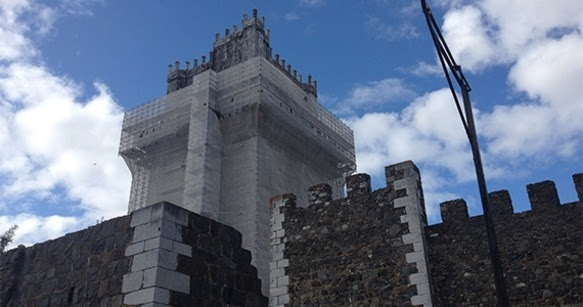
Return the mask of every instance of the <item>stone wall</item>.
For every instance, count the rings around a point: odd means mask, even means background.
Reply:
[[[122,277],[130,268],[130,259],[124,256],[124,252],[132,237],[132,233],[129,228],[130,220],[129,216],[125,216],[106,221],[81,231],[68,234],[64,237],[38,244],[28,248],[20,247],[0,255],[0,306],[120,306],[122,302]]]
[[[505,281],[510,302],[514,306],[555,306],[567,304],[581,304],[583,300],[583,246],[582,241],[583,233],[581,192],[577,202],[560,205],[554,183],[549,180],[527,186],[532,211],[513,213],[510,196],[506,190],[494,192],[489,194],[505,277]],[[466,201],[459,199],[441,204],[442,224],[433,225],[426,228],[429,252],[430,274],[434,292],[435,304],[439,306],[464,305],[495,305],[494,283],[483,216],[468,217]],[[579,174],[574,176],[576,188],[580,191],[581,187],[577,185]]]
[[[483,216],[469,217],[465,201],[459,199],[440,204],[443,223],[427,226],[420,178],[417,168],[409,161],[386,167],[387,187],[372,192],[370,186],[370,177],[364,173],[346,177],[348,197],[332,201],[330,185],[322,184],[311,187],[308,192],[310,202],[306,208],[299,207],[293,194],[286,194],[272,198],[270,285],[270,306],[319,305],[347,306],[354,305],[495,306],[496,299]],[[514,214],[508,191],[497,191],[489,194],[511,305],[516,306],[548,306],[578,304],[583,303],[583,245],[581,241],[583,234],[581,190],[583,175],[577,173],[573,177],[580,201],[561,205],[553,182],[545,181],[527,186],[532,210]]]
[[[270,306],[293,305],[326,305],[333,306],[393,304],[399,306],[415,304],[430,305],[431,301],[423,239],[424,216],[418,171],[410,161],[387,168],[387,188],[371,192],[370,177],[365,174],[359,174],[346,178],[348,198],[331,201],[331,186],[323,184],[309,188],[310,205],[304,209],[295,205],[295,196],[287,194],[272,199],[273,211],[271,245]]]
[[[495,297],[483,216],[469,217],[465,200],[455,200],[440,204],[443,223],[426,227],[423,197],[419,172],[410,161],[386,167],[387,188],[371,191],[369,175],[359,174],[346,178],[348,197],[336,200],[331,200],[332,190],[326,183],[311,187],[308,192],[309,203],[306,208],[297,207],[295,195],[287,194],[272,198],[269,289],[271,306],[300,305],[387,305],[409,306],[495,305]],[[0,255],[0,306],[172,306],[193,305],[268,306],[268,299],[261,294],[261,282],[251,261],[251,252],[241,248],[242,236],[235,229],[166,202],[161,202],[133,212],[130,216],[113,219],[81,231],[27,248],[20,247]],[[573,176],[579,201],[561,205],[553,182],[545,181],[526,186],[533,210],[514,214],[508,191],[493,192],[489,195],[505,273],[508,292],[512,306],[569,305],[583,303],[583,231],[582,173]]]
[[[255,267],[250,264],[251,252],[241,248],[241,234],[233,228],[168,203],[163,202],[135,211],[129,216],[119,217],[71,234],[27,248],[20,247],[0,255],[0,306],[240,306],[267,306],[268,300],[261,293],[261,283]]]
[[[261,293],[261,282],[258,278],[256,268],[251,265],[251,253],[241,248],[241,234],[233,228],[166,202],[162,202],[141,209],[132,213],[131,226],[135,228],[131,245],[126,248],[126,255],[132,259],[131,271],[123,277],[124,304],[130,305],[183,306],[267,306],[267,299]]]

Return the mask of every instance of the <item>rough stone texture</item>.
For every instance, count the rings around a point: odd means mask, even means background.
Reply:
[[[581,241],[583,234],[583,224],[581,220],[583,213],[581,201],[557,206],[558,200],[556,191],[552,182],[547,181],[527,186],[532,202],[532,211],[512,214],[512,206],[507,191],[500,191],[489,193],[494,212],[499,211],[504,213],[495,215],[494,222],[499,245],[508,293],[512,306],[555,306],[567,304],[581,304],[583,300],[583,245]],[[433,225],[426,228],[429,249],[430,275],[434,292],[435,304],[439,306],[466,305],[477,305],[491,306],[495,305],[495,298],[493,276],[490,261],[483,215],[469,218],[464,214],[450,215],[452,211],[458,213],[466,211],[465,202],[456,201],[445,205],[448,209],[441,224]]]
[[[160,202],[132,212],[131,226],[135,229],[131,244],[126,250],[126,255],[132,258],[131,271],[124,275],[122,291],[124,295],[124,305],[158,304],[176,306],[267,306],[267,298],[261,294],[261,282],[258,278],[256,268],[250,264],[252,254],[247,250],[241,248],[242,238],[240,233],[233,228],[222,224],[167,202]]]
[[[440,208],[442,219],[444,223],[451,222],[455,222],[466,219],[469,217],[467,206],[465,200],[461,199],[456,199],[450,201],[444,202],[440,204]]]
[[[308,193],[309,201],[310,205],[317,204],[322,204],[332,200],[332,190],[331,186],[325,183],[313,186],[308,189]]]
[[[27,248],[18,248],[0,255],[0,306],[205,306],[267,306],[269,300],[261,294],[261,283],[255,267],[251,265],[251,253],[241,247],[242,237],[235,229],[166,202],[162,202],[134,212],[130,215],[103,222],[93,227]]]
[[[122,302],[122,276],[129,271],[130,259],[124,256],[125,249],[130,243],[132,236],[129,216],[125,216],[106,221],[81,231],[68,234],[63,237],[26,248],[22,247],[17,248],[0,255],[0,306],[120,306]]]
[[[502,216],[511,215],[513,214],[513,210],[512,203],[509,192],[506,190],[502,190],[489,193],[489,197],[490,209],[494,217]]]
[[[413,191],[421,191],[418,169],[409,161],[386,167],[387,188],[370,192],[369,177],[363,173],[346,178],[351,193],[344,199],[314,202],[307,208],[298,207],[294,196],[290,194],[272,198],[272,212],[270,306],[323,305],[337,306],[358,305],[492,306],[496,303],[483,216],[468,217],[466,202],[462,198],[441,204],[443,223],[426,227],[422,194]],[[527,186],[535,205],[531,211],[514,214],[509,193],[505,190],[489,193],[511,304],[515,306],[538,306],[577,305],[583,303],[583,244],[583,225],[580,220],[583,213],[581,201],[556,206],[558,198],[552,182],[545,181]],[[310,196],[326,186],[318,184],[309,190]],[[580,174],[573,175],[576,186]]]
[[[549,209],[554,207],[558,207],[560,203],[554,182],[547,180],[540,182],[536,183],[527,185],[527,191],[531,205],[532,211]]]
[[[175,306],[267,306],[268,300],[261,292],[261,281],[258,277],[257,269],[251,265],[251,253],[241,247],[242,241],[241,233],[232,227],[217,222],[192,212],[188,212],[188,224],[181,227],[183,243],[192,246],[192,256],[178,255],[177,271],[190,276],[190,285],[189,294],[182,293],[175,291],[170,291],[170,305]]]
[[[278,301],[271,301],[272,306],[283,306],[287,300],[293,305],[324,305],[329,306],[384,305],[388,302],[398,306],[411,305],[411,298],[417,294],[416,286],[410,286],[410,277],[418,271],[414,263],[407,263],[406,254],[414,252],[413,246],[403,243],[402,235],[409,233],[407,223],[401,223],[401,217],[406,214],[404,207],[394,208],[394,201],[405,194],[388,187],[370,193],[370,176],[363,174],[347,177],[347,181],[353,188],[349,198],[314,204],[306,208],[297,207],[294,201],[286,201],[284,205],[277,208],[283,216],[281,237],[277,236],[277,229],[271,237],[276,240],[274,247],[280,247],[279,242],[286,242],[281,260],[284,265],[280,267],[272,260],[272,278],[279,278],[275,283],[281,280],[283,284],[276,284],[272,286],[271,296],[278,296]],[[278,249],[272,248],[272,259],[277,256]]]
[[[356,174],[352,176],[346,178],[346,187],[347,193],[349,198],[356,198],[362,195],[368,195],[371,191],[371,180],[369,174]]]

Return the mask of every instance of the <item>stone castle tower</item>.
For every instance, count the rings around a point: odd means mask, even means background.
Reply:
[[[353,132],[349,128],[317,102],[317,82],[310,76],[304,78],[278,55],[273,56],[264,19],[257,16],[257,11],[253,10],[253,16],[243,15],[241,28],[226,29],[223,38],[217,33],[210,55],[186,64],[183,69],[177,61],[174,66],[169,65],[167,95],[134,108],[125,114],[119,151],[132,173],[132,180],[129,213],[161,201],[167,201],[236,228],[243,234],[243,246],[252,252],[253,259],[265,284],[268,275],[270,222],[269,200],[271,196],[289,192],[294,192],[302,203],[308,203],[306,191],[311,185],[324,182],[331,184],[334,196],[339,196],[346,176],[353,172],[355,167]]]

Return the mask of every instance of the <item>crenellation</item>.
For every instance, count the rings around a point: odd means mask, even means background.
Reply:
[[[321,184],[309,188],[310,204],[307,208],[283,205],[275,206],[273,210],[271,243],[273,259],[284,259],[285,269],[280,269],[273,261],[270,267],[272,278],[271,306],[281,303],[281,295],[285,295],[284,302],[296,305],[309,304],[342,305],[348,302],[358,305],[381,305],[389,300],[395,305],[432,305],[423,231],[424,223],[421,211],[419,177],[414,168],[411,162],[388,167],[400,170],[403,176],[394,183],[402,187],[404,194],[397,194],[392,187],[371,191],[369,174],[356,174],[346,178],[348,197],[330,201],[329,185]],[[397,200],[403,202],[404,206],[392,206]],[[286,288],[279,288],[280,279]]]
[[[362,174],[357,174],[350,176],[346,177],[346,188],[349,199],[368,195],[371,191],[371,179],[368,174],[360,173]]]
[[[286,64],[286,60],[282,58],[280,62],[280,54],[275,54],[272,60],[273,64],[277,67],[286,75],[293,81],[298,85],[307,93],[313,95],[317,98],[317,90],[316,86],[317,82],[312,82],[312,78],[310,74],[307,82],[303,82],[301,73],[300,75],[296,69],[292,70],[292,66],[290,64]]]
[[[489,194],[491,209],[494,215],[494,224],[498,238],[499,248],[508,293],[511,305],[541,305],[548,306],[576,304],[582,302],[583,296],[579,289],[583,288],[583,281],[580,277],[581,272],[578,268],[583,261],[583,246],[580,242],[583,232],[580,217],[583,213],[583,202],[579,201],[560,205],[554,184],[551,180],[527,185],[532,208],[530,211],[514,213],[509,193],[505,190],[496,191]],[[443,223],[428,226],[425,230],[428,238],[430,273],[436,304],[445,306],[479,302],[489,306],[495,304],[492,275],[483,215],[468,218],[464,200],[455,200],[448,203],[446,214],[442,215]]]
[[[444,224],[451,224],[463,222],[468,221],[469,217],[467,205],[464,199],[457,199],[449,201],[443,202],[440,205],[440,209],[442,220]]]
[[[509,192],[506,190],[501,190],[499,191],[495,191],[488,194],[489,199],[490,209],[494,217],[513,215],[513,208],[511,198]]]
[[[541,182],[530,184],[526,187],[529,198],[531,204],[531,208],[533,211],[542,210],[546,210],[558,207],[560,206],[560,202],[554,181],[547,180]]]

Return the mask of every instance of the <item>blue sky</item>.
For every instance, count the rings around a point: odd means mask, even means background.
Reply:
[[[374,188],[384,187],[383,170],[386,165],[411,159],[420,167],[430,223],[440,222],[438,203],[463,196],[467,200],[471,216],[481,214],[478,191],[467,141],[443,76],[436,65],[436,57],[418,1],[361,0],[353,1],[310,0],[286,1],[144,1],[66,0],[56,1],[0,0],[0,149],[0,231],[19,223],[14,243],[31,244],[94,224],[96,220],[126,214],[131,176],[117,152],[123,111],[165,94],[167,65],[176,61],[186,62],[210,52],[215,34],[240,23],[243,14],[257,8],[271,31],[272,49],[304,75],[311,74],[318,80],[319,101],[348,123],[355,131],[358,171],[372,175]],[[524,185],[547,179],[555,180],[562,203],[576,200],[571,175],[583,170],[583,100],[580,89],[583,72],[583,1],[436,0],[429,2],[451,48],[470,83],[489,190],[509,189],[516,211],[530,210]]]

